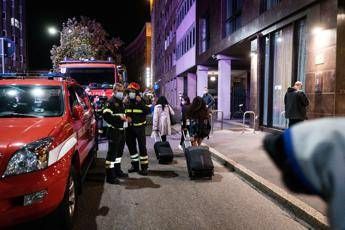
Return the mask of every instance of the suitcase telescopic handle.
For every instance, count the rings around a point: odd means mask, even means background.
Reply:
[[[160,141],[162,142],[162,139],[161,134],[159,130],[155,130],[155,131],[158,135]],[[155,134],[155,142],[157,142],[157,140],[156,137],[157,137]]]
[[[186,130],[182,129],[182,133],[184,138],[184,142],[188,142],[188,146],[192,146],[192,144],[190,139],[190,135],[188,129],[188,127]],[[187,137],[188,135],[188,139]]]

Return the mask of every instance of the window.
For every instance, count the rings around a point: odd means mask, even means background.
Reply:
[[[192,33],[193,45],[194,46],[196,42],[195,31],[195,27],[194,25]]]
[[[200,22],[200,51],[201,53],[206,52],[206,51],[209,47],[209,20],[207,15],[206,17],[202,18]]]
[[[69,100],[70,106],[70,110],[73,111],[73,107],[77,105],[79,105],[79,104],[76,93],[74,87],[70,87],[68,88],[69,94]]]
[[[268,126],[268,118],[269,110],[268,112],[269,106],[268,108],[269,89],[270,63],[270,38],[268,35],[265,39],[265,46],[264,71],[264,83],[263,94],[264,92],[263,99],[264,100],[263,105],[264,109],[263,110],[263,124],[264,126]]]
[[[195,0],[186,0],[181,3],[183,4],[181,4],[177,14],[178,15],[177,18],[177,26],[181,24],[184,18],[187,14],[192,6]]]
[[[86,94],[84,89],[80,87],[75,87],[75,91],[76,93],[77,99],[80,105],[83,107],[84,111],[87,111],[90,107],[91,106],[88,99],[88,95]]]
[[[261,12],[264,12],[271,9],[272,8],[276,5],[280,3],[281,0],[262,0],[261,3]]]
[[[178,59],[190,50],[195,44],[195,25],[196,24],[192,25],[181,40],[177,45],[177,54],[174,56],[177,56],[177,60]]]
[[[239,28],[241,27],[241,21],[242,7],[243,5],[242,0],[226,0],[225,10],[226,8],[225,17],[226,15],[225,22],[225,35],[228,36]]]
[[[16,114],[20,114],[20,117],[30,116],[35,117],[35,116],[42,117],[57,117],[62,115],[64,111],[64,107],[63,92],[61,87],[51,86],[44,86],[22,85],[4,85],[0,87],[0,95],[1,99],[0,104],[0,117],[9,117],[16,116]]]
[[[263,104],[262,121],[263,125],[276,128],[286,128],[286,121],[284,115],[285,108],[284,101],[284,97],[287,89],[294,81],[299,80],[304,83],[305,79],[306,51],[306,46],[305,19],[294,24],[281,29],[270,34],[265,37],[263,46],[264,48],[264,66],[263,64],[264,81],[262,85],[263,89]]]
[[[285,128],[285,121],[280,114],[285,110],[284,101],[284,96],[287,88],[291,85],[292,79],[292,71],[293,33],[293,28],[294,27],[290,26],[274,33],[274,50],[273,73],[273,118],[273,127],[281,128]]]
[[[305,84],[305,76],[306,56],[306,35],[305,37],[306,31],[306,20],[302,20],[297,23],[296,24],[296,47],[295,54],[297,54],[297,57],[295,57],[295,60],[297,60],[296,65],[297,63],[296,70],[296,74],[297,79],[293,79],[300,81]]]

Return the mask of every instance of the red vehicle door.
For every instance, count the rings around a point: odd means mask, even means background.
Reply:
[[[90,125],[91,119],[89,115],[88,114],[88,109],[86,105],[83,101],[78,95],[75,86],[71,86],[68,88],[69,94],[69,98],[70,108],[73,115],[73,127],[75,134],[76,132],[78,142],[77,147],[79,154],[81,163],[82,162],[83,162],[88,153],[88,139],[89,141],[88,134],[88,125]]]
[[[84,124],[83,128],[85,129],[85,137],[87,140],[87,144],[85,154],[81,157],[83,157],[83,160],[91,150],[93,147],[95,143],[96,134],[97,130],[96,129],[96,121],[91,103],[88,96],[83,88],[79,86],[76,86],[77,100],[78,98],[80,104],[82,104],[84,111]]]

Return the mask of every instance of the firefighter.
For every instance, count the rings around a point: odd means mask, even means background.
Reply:
[[[125,178],[129,176],[121,170],[121,161],[123,153],[125,142],[125,132],[128,122],[131,120],[125,116],[125,110],[123,102],[124,94],[124,88],[122,84],[118,83],[114,85],[112,98],[108,101],[104,110],[103,111],[103,116],[104,120],[108,123],[109,128],[107,133],[109,146],[107,154],[105,166],[106,168],[106,181],[111,184],[119,184],[118,178]]]
[[[132,167],[127,171],[130,173],[137,172],[142,175],[146,176],[148,173],[148,158],[146,146],[146,136],[145,132],[146,120],[146,115],[150,112],[139,92],[140,88],[139,84],[133,82],[128,85],[127,90],[128,90],[127,95],[128,94],[124,100],[126,117],[130,118],[129,126],[127,130],[126,141],[131,157],[131,161]],[[139,148],[139,155],[137,149],[137,141]],[[141,166],[141,170],[139,172],[139,166]]]

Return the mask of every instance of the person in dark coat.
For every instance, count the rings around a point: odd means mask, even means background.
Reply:
[[[186,113],[187,124],[185,125],[189,126],[189,133],[193,140],[192,141],[192,145],[195,146],[200,146],[202,141],[205,137],[208,137],[211,129],[210,123],[209,118],[210,120],[210,114],[205,102],[201,97],[198,96],[194,98],[192,103],[188,110],[187,115]]]
[[[309,104],[309,100],[305,94],[302,90],[302,83],[298,80],[294,85],[293,87],[289,87],[286,93],[284,98],[285,110],[285,115],[286,119],[289,119],[289,127],[293,126],[293,125],[302,121],[306,120],[307,116],[306,115],[306,108]]]
[[[189,109],[191,104],[190,102],[190,98],[187,96],[182,96],[181,99],[181,108],[182,114],[181,127],[181,138],[180,142],[179,149],[183,150],[184,138],[184,134],[182,132],[185,132],[186,135],[187,124],[186,126],[186,118],[187,112]]]
[[[209,92],[207,87],[204,88],[204,93],[202,97],[202,98],[206,104],[206,108],[210,110],[211,110],[213,106],[215,103],[215,101],[213,97]]]

